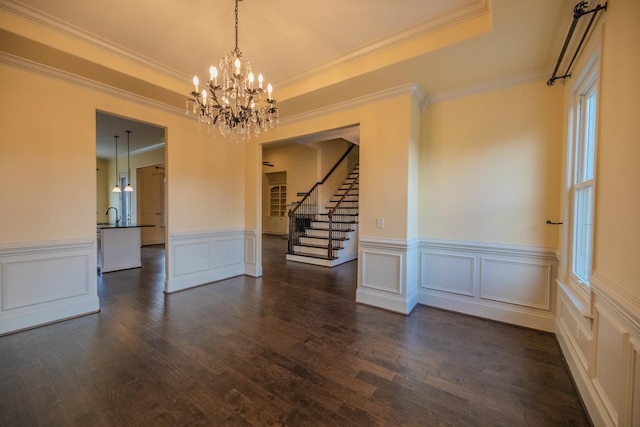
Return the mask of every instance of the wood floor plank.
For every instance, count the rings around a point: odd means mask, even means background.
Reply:
[[[266,426],[526,426],[589,425],[553,335],[421,306],[407,317],[355,303],[357,262],[351,262],[332,269],[284,261],[286,241],[274,236],[263,236],[263,278],[240,276],[170,295],[164,295],[164,247],[153,246],[142,249],[143,268],[107,273],[98,277],[101,313],[0,337],[0,427],[66,425],[75,426]]]

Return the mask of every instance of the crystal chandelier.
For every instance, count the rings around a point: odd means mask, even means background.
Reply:
[[[243,139],[250,139],[252,132],[256,137],[263,131],[278,125],[279,119],[278,110],[275,106],[277,101],[272,97],[273,90],[271,84],[267,84],[267,96],[264,104],[260,105],[261,98],[265,91],[263,87],[263,77],[260,73],[257,78],[257,86],[249,61],[243,58],[238,45],[238,4],[239,0],[235,0],[235,49],[221,58],[219,65],[222,74],[219,80],[218,69],[214,66],[210,67],[210,77],[201,92],[199,88],[199,79],[195,75],[193,79],[194,89],[191,93],[192,98],[187,101],[187,110],[185,114],[189,114],[189,101],[191,101],[193,114],[197,115],[199,122],[217,128],[223,137],[231,136],[235,141],[239,137]]]

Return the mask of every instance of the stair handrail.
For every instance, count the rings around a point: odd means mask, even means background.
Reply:
[[[336,163],[321,181],[315,183],[313,186],[298,203],[294,209],[289,211],[289,216],[290,216],[297,211],[298,207],[302,205],[303,203],[309,196],[318,186],[323,184],[330,176],[340,164],[349,154],[353,150],[356,145],[352,144]]]
[[[328,244],[327,249],[328,253],[328,257],[331,258],[333,254],[333,217],[335,212],[342,204],[345,199],[350,193],[354,186],[358,183],[359,179],[359,172],[358,174],[342,196],[333,208],[327,214],[329,222],[328,225]]]
[[[315,214],[313,204],[317,210],[318,187],[328,180],[332,174],[348,156],[357,145],[352,144],[329,171],[321,181],[315,183],[313,186],[293,208],[288,211],[289,223],[288,253],[293,253],[293,246],[299,242],[299,237],[296,231],[297,223],[294,219],[294,215],[296,215],[300,209],[305,212],[298,214],[303,222],[309,221],[308,218]],[[316,200],[307,200],[311,198]]]

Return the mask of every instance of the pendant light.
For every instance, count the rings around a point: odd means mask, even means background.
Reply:
[[[115,161],[116,165],[115,166],[115,172],[116,178],[115,185],[112,190],[112,192],[116,193],[120,193],[121,189],[118,184],[118,151],[117,153],[118,145],[118,140],[119,136],[114,134],[116,150]]]
[[[128,130],[126,130],[127,134],[127,184],[124,189],[125,192],[133,192],[134,190],[135,189],[131,186],[130,179],[130,162],[129,164],[130,158],[130,144],[129,138],[132,131]]]

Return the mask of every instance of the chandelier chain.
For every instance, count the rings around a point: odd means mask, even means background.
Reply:
[[[237,53],[241,52],[239,51],[238,38],[238,6],[239,0],[236,0],[235,3],[235,52]]]

